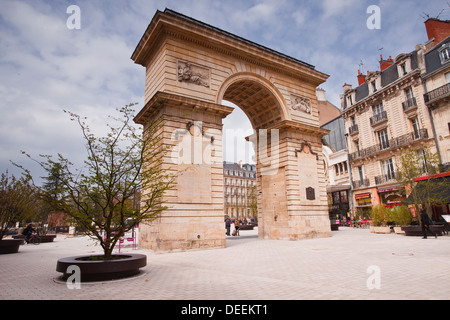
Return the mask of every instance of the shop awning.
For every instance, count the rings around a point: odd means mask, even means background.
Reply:
[[[418,182],[414,190],[416,194],[417,198],[420,203],[425,203],[429,201],[432,203],[446,203],[450,202],[450,174],[440,176],[432,177],[428,179],[421,177],[422,178],[415,181],[419,181]],[[412,191],[405,202],[407,204],[414,204]]]

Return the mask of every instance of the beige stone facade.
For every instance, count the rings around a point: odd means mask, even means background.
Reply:
[[[398,55],[395,60],[391,58],[384,60],[381,56],[380,65],[382,70],[369,73],[363,77],[357,88],[353,88],[349,85],[344,85],[344,93],[342,97],[342,109],[347,134],[353,189],[353,200],[357,215],[366,209],[378,204],[393,206],[401,203],[398,195],[401,188],[395,178],[395,170],[400,150],[404,148],[413,148],[418,149],[428,146],[433,147],[433,131],[429,113],[423,98],[424,92],[421,76],[425,69],[423,46],[419,46],[411,53]]]
[[[220,247],[225,246],[222,144],[222,119],[232,112],[232,108],[221,105],[224,99],[239,106],[247,115],[257,134],[252,138],[257,150],[256,174],[258,186],[259,237],[270,239],[297,239],[331,235],[328,215],[321,155],[321,137],[328,132],[319,128],[316,88],[329,77],[310,65],[167,9],[156,13],[131,58],[146,69],[145,94],[146,104],[137,116],[135,121],[145,127],[149,119],[161,116],[166,121],[161,133],[172,150],[163,164],[179,176],[175,188],[166,194],[169,209],[156,220],[142,226],[140,244],[153,250],[167,250]]]
[[[432,118],[435,134],[435,141],[441,162],[446,166],[450,166],[450,70],[450,22],[446,21],[430,21],[434,24],[427,24],[428,30],[435,25],[439,26],[440,37],[436,38],[433,36],[426,45],[426,50],[424,57],[427,66],[426,72],[423,76],[424,84],[426,91],[424,98],[426,104],[429,109]],[[437,35],[431,29],[430,35]]]

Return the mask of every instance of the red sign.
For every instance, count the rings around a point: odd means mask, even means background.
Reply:
[[[364,193],[360,194],[355,194],[355,198],[356,200],[358,199],[362,199],[371,198],[371,193]]]

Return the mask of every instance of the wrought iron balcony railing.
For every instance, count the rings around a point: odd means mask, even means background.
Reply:
[[[368,178],[360,180],[352,181],[353,188],[356,189],[362,187],[367,187],[371,184],[370,183]]]
[[[401,136],[395,138],[389,139],[388,143],[378,144],[369,147],[364,149],[362,149],[356,152],[350,153],[349,157],[350,161],[353,161],[375,155],[381,152],[388,150],[393,150],[405,146],[409,145],[417,141],[423,140],[429,138],[427,129],[420,129],[420,130],[413,132],[405,134]]]
[[[393,171],[392,173],[380,175],[375,177],[375,184],[377,185],[385,183],[390,181],[395,180],[395,174]]]
[[[404,111],[410,110],[411,109],[417,107],[417,103],[415,98],[409,98],[409,99],[403,102],[402,105]]]
[[[359,131],[358,126],[357,124],[353,124],[353,125],[349,127],[349,134],[351,135],[358,132]]]
[[[370,124],[373,125],[374,125],[385,120],[387,120],[387,113],[386,111],[382,111],[382,112],[376,114],[370,118]]]
[[[446,97],[450,95],[450,83],[444,85],[425,94],[424,95],[424,99],[426,104],[429,104],[438,100],[442,98]]]

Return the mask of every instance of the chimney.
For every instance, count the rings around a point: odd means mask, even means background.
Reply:
[[[450,21],[444,21],[433,18],[431,18],[426,21],[425,20],[425,25],[428,37],[428,41],[434,38],[433,46],[437,44],[443,40],[448,36],[450,35]]]
[[[385,60],[384,61],[382,55],[380,55],[380,70],[383,71],[387,68],[394,64],[394,61],[390,55],[389,58],[390,59]]]
[[[326,91],[324,89],[320,88],[316,88],[316,96],[318,101],[327,101],[326,95]]]
[[[358,80],[358,84],[359,86],[363,84],[363,82],[364,84],[366,80],[366,76],[364,74],[363,75],[359,69],[358,71],[358,77],[357,75]]]
[[[344,94],[347,90],[351,90],[352,89],[352,85],[350,84],[345,83],[343,86]]]

